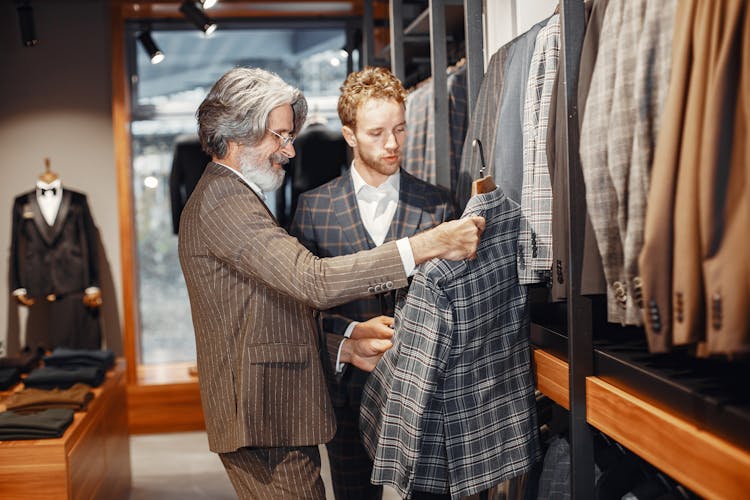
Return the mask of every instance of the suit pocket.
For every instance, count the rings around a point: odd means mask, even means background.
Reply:
[[[248,352],[248,358],[251,364],[282,364],[305,365],[309,362],[310,352],[310,346],[305,345],[273,344],[249,345]]]

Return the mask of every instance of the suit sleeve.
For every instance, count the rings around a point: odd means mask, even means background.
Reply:
[[[406,286],[407,279],[395,241],[375,249],[351,255],[322,259],[317,257],[273,221],[260,200],[247,188],[242,193],[228,194],[219,201],[214,199],[210,207],[201,212],[200,237],[211,254],[237,271],[262,282],[267,286],[315,309],[325,309],[379,292],[381,287],[388,285],[394,289]]]
[[[98,231],[94,223],[86,197],[83,195],[82,210],[84,239],[86,243],[86,248],[88,260],[88,280],[87,287],[100,287],[98,249],[97,245]]]
[[[20,260],[23,253],[21,248],[20,235],[22,220],[22,209],[23,203],[21,198],[17,198],[14,203],[12,218],[11,244],[10,255],[9,288],[10,291],[25,287],[22,281],[20,270]]]
[[[374,461],[373,479],[378,479],[377,484],[387,484],[400,485],[402,495],[412,490],[413,472],[416,468],[416,460],[422,453],[422,439],[426,425],[443,425],[439,422],[430,422],[425,416],[440,381],[444,376],[451,345],[453,326],[453,314],[450,302],[444,291],[421,271],[415,276],[403,308],[397,315],[400,321],[397,327],[398,359],[386,405],[383,411],[382,424]]]

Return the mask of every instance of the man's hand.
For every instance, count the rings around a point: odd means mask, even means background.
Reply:
[[[346,339],[341,349],[340,361],[351,364],[360,369],[367,372],[373,371],[384,352],[392,347],[392,341],[384,339],[367,338],[363,339]]]
[[[16,300],[21,304],[26,306],[28,307],[32,306],[35,302],[35,300],[34,299],[29,297],[25,294],[20,294],[22,295],[15,295]]]
[[[445,222],[434,228],[409,238],[416,264],[420,264],[434,258],[440,258],[450,260],[475,259],[481,235],[485,227],[485,219],[480,216],[472,216],[456,220]]]
[[[361,322],[352,329],[351,340],[368,339],[383,339],[390,340],[393,336],[393,325],[394,321],[393,317],[385,316],[377,316],[365,322]]]

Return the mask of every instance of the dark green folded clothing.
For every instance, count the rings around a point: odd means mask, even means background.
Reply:
[[[77,383],[83,383],[95,388],[100,385],[104,379],[106,373],[100,368],[94,367],[59,368],[46,366],[33,370],[23,381],[26,387],[33,387],[43,389],[48,389],[59,388],[66,389]]]
[[[58,347],[54,349],[52,353],[44,357],[44,362],[45,366],[67,367],[82,366],[94,366],[102,368],[105,371],[113,366],[115,361],[115,356],[113,351],[106,349],[99,350],[79,349],[74,349]]]
[[[49,409],[34,414],[26,415],[21,415],[11,411],[4,412],[0,413],[0,440],[18,440],[52,438],[58,438],[62,436],[67,428],[72,423],[74,414],[73,410],[67,409]]]

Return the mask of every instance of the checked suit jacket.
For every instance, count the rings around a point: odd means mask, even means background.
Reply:
[[[489,193],[477,195],[470,200],[464,215],[483,215],[486,223],[476,260],[453,262],[435,259],[419,266],[403,305],[399,304],[396,314],[394,345],[383,357],[371,375],[364,389],[360,422],[365,447],[374,459],[372,483],[391,485],[407,498],[413,490],[449,494],[455,499],[480,492],[528,471],[539,457],[533,375],[531,370],[526,289],[519,284],[515,260],[521,208],[498,188]]]
[[[362,223],[350,170],[345,174],[322,186],[301,195],[290,233],[312,252],[320,257],[331,257],[349,254],[376,247]],[[430,184],[409,174],[402,169],[400,173],[399,203],[385,241],[392,241],[411,236],[456,217],[448,191]],[[321,313],[322,324],[331,359],[335,360],[337,351],[343,335],[351,321],[366,321],[378,315],[394,316],[393,292],[350,302]],[[350,405],[354,410],[359,408],[362,388],[369,374],[349,365],[342,377],[329,381],[334,404],[338,406]]]
[[[319,356],[320,343],[317,330],[316,309],[324,309],[372,294],[375,286],[397,289],[406,286],[407,280],[396,244],[388,243],[370,251],[331,259],[319,259],[281,228],[256,193],[232,169],[210,162],[182,212],[179,235],[179,256],[189,295],[196,339],[200,389],[210,449],[218,453],[231,452],[246,446],[262,447],[307,446],[327,442],[335,434],[335,421]]]

